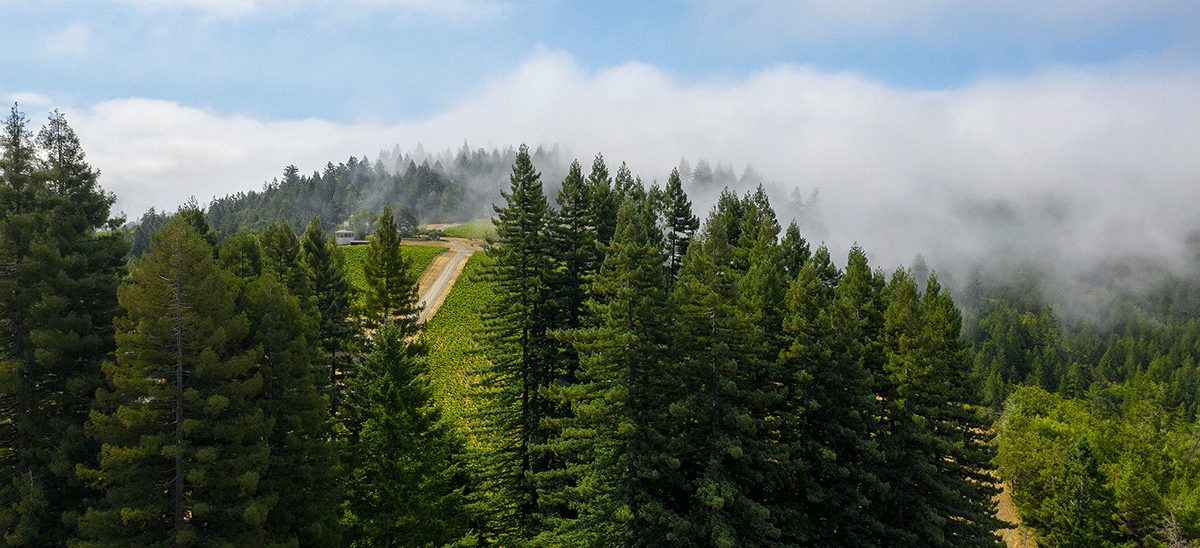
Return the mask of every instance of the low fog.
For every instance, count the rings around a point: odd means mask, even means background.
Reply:
[[[828,73],[801,65],[779,65],[736,80],[681,81],[651,65],[634,62],[592,70],[564,52],[540,48],[513,72],[498,77],[428,119],[391,125],[348,125],[318,120],[273,121],[222,115],[162,101],[122,100],[64,111],[80,135],[90,162],[102,171],[101,185],[117,194],[117,208],[134,218],[151,206],[170,210],[194,194],[199,201],[256,188],[292,163],[308,174],[352,156],[378,158],[373,152],[396,143],[413,150],[421,142],[429,158],[462,148],[505,151],[522,143],[556,152],[561,164],[540,166],[551,201],[567,164],[577,158],[587,172],[595,155],[602,152],[612,172],[623,162],[647,183],[662,183],[682,159],[694,168],[702,161],[740,181],[762,181],[783,224],[797,216],[813,244],[825,243],[839,259],[857,242],[885,272],[911,263],[918,253],[943,276],[964,284],[973,271],[1032,263],[1063,281],[1051,294],[1066,292],[1077,279],[1106,279],[1111,286],[1140,284],[1159,275],[1195,273],[1196,190],[1200,185],[1200,103],[1193,98],[1200,74],[1170,52],[1088,67],[1051,67],[1025,76],[987,78],[952,90],[916,91],[885,85],[852,73]],[[720,188],[689,187],[699,217],[705,218]],[[37,122],[38,97],[20,105]],[[1133,259],[1140,261],[1138,269],[1114,268]]]
[[[1120,293],[1145,291],[1170,276],[1196,276],[1200,265],[1200,222],[1187,214],[1189,203],[1186,188],[1175,194],[1152,192],[1149,185],[1117,180],[1118,175],[1089,169],[1090,179],[1076,175],[1063,178],[1063,185],[1000,184],[992,190],[950,180],[922,180],[907,194],[885,184],[826,186],[769,177],[750,165],[737,170],[730,161],[684,157],[676,165],[698,217],[706,218],[724,189],[742,196],[764,187],[783,227],[794,221],[812,246],[826,245],[840,262],[853,244],[862,246],[875,266],[887,272],[921,263],[937,272],[945,285],[961,297],[971,283],[1009,284],[1032,288],[1031,301],[1055,307],[1065,317],[1100,314]],[[507,188],[516,146],[474,150],[467,141],[458,149],[432,152],[419,145],[407,152],[398,145],[378,152],[376,163],[391,173],[403,173],[409,164],[434,166],[447,177],[465,183],[473,205],[466,209],[473,218],[491,216],[493,204],[503,206],[499,191]],[[586,177],[594,160],[560,144],[529,144],[549,201],[553,202],[571,161],[579,161]],[[663,186],[669,173],[632,173],[646,184]],[[469,157],[490,159],[488,169],[465,171],[462,166]],[[611,177],[622,160],[604,156]],[[363,206],[379,209],[382,203],[367,196]],[[979,176],[986,181],[996,174]]]

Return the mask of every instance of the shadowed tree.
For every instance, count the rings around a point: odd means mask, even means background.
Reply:
[[[211,248],[180,215],[155,235],[151,249],[133,269],[128,282],[119,288],[119,301],[127,313],[117,321],[117,362],[104,365],[110,388],[100,391],[87,430],[102,446],[97,468],[79,466],[78,475],[104,494],[80,519],[81,547],[120,546],[176,546],[219,544],[254,545],[264,542],[264,522],[277,498],[259,491],[259,481],[268,470],[268,436],[272,426],[257,401],[264,380],[257,368],[262,348],[244,349],[250,327],[245,314],[237,311],[227,275],[214,267]]]
[[[74,463],[94,461],[98,447],[84,436],[83,429],[96,389],[104,382],[100,364],[114,350],[112,320],[118,309],[116,291],[127,247],[122,234],[114,229],[123,221],[108,217],[114,198],[98,188],[98,172],[87,164],[79,140],[61,113],[55,111],[34,142],[23,115],[14,107],[5,122],[0,155],[0,470],[0,533],[7,544],[27,546],[63,545],[73,535],[75,522],[90,491],[74,476]]]

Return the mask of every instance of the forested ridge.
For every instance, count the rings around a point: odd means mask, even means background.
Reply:
[[[576,161],[544,189],[536,151],[463,152],[461,169],[506,170],[499,198],[471,196],[438,165],[349,161],[304,178],[292,167],[265,188],[164,214],[150,211],[132,231],[108,212],[115,198],[102,191],[74,133],[57,111],[35,137],[15,106],[5,123],[0,164],[0,467],[0,543],[16,546],[1000,546],[994,498],[1004,480],[1034,540],[1044,546],[1184,546],[1200,537],[1200,430],[1196,419],[1200,298],[1195,281],[1176,277],[1115,302],[1103,322],[1059,318],[1029,287],[978,279],[952,291],[920,262],[888,272],[870,264],[864,249],[832,250],[808,242],[796,223],[782,224],[762,187],[740,194],[726,190],[707,214],[694,213],[679,169],[660,187],[595,157],[588,172]],[[399,237],[419,222],[463,220],[478,199],[494,201],[495,230],[470,281],[488,292],[470,295],[479,324],[466,384],[473,405],[446,419],[428,368],[438,357],[416,319],[415,278]],[[353,283],[329,229],[345,220],[365,218],[373,228],[359,283]]]

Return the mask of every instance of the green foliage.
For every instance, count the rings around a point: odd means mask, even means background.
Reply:
[[[551,247],[547,227],[551,214],[538,173],[533,166],[527,148],[522,146],[512,169],[510,192],[501,192],[507,206],[496,208],[496,239],[489,242],[486,252],[489,260],[479,277],[495,293],[482,310],[483,324],[478,340],[489,360],[479,373],[481,390],[488,402],[475,419],[477,433],[487,439],[487,449],[476,454],[482,482],[492,488],[481,492],[477,502],[494,512],[493,527],[487,534],[502,543],[518,543],[537,534],[537,491],[530,475],[551,469],[552,457],[535,454],[533,449],[548,442],[549,430],[541,421],[552,413],[552,405],[543,392],[561,373],[559,365],[551,359],[558,349],[548,336],[557,312],[547,286],[554,265],[545,252]]]
[[[366,257],[368,246],[340,246],[339,248],[344,256],[344,267],[347,278],[351,280],[356,292],[362,292],[366,287],[363,270],[363,262]],[[437,255],[445,252],[446,248],[439,246],[415,245],[402,245],[401,249],[403,254],[411,259],[409,271],[418,278],[429,266]]]
[[[1074,400],[1033,387],[1020,387],[1009,397],[1000,424],[996,462],[1000,476],[1010,485],[1020,518],[1041,531],[1052,546],[1153,545],[1166,533],[1165,522],[1173,523],[1173,534],[1195,541],[1200,535],[1200,517],[1194,509],[1195,487],[1200,480],[1200,463],[1193,458],[1199,428],[1193,423],[1169,420],[1169,412],[1161,406],[1161,387],[1154,385],[1128,385],[1090,393],[1087,401]]]
[[[400,326],[405,336],[416,333],[417,295],[416,276],[411,270],[411,259],[403,253],[400,243],[400,235],[390,206],[385,206],[379,222],[379,228],[367,248],[366,256],[362,263],[364,287],[361,309],[366,325],[373,328],[389,323],[395,323]]]
[[[80,465],[77,473],[104,496],[80,518],[81,546],[164,546],[168,544],[217,543],[252,544],[264,541],[263,523],[277,497],[259,490],[260,479],[268,472],[270,421],[257,400],[265,377],[256,367],[263,348],[243,345],[251,329],[245,314],[237,310],[228,277],[214,267],[211,248],[181,216],[155,235],[150,251],[132,270],[129,283],[120,286],[119,299],[127,314],[118,321],[116,363],[105,364],[110,389],[99,392],[97,407],[89,422],[88,432],[103,448],[97,468]]]
[[[114,350],[112,320],[118,309],[116,290],[127,248],[122,234],[115,230],[122,220],[108,218],[114,198],[98,187],[98,172],[86,163],[78,138],[61,113],[54,111],[34,140],[23,114],[14,105],[0,136],[0,338],[0,539],[7,545],[38,546],[64,545],[72,535],[85,498],[94,494],[74,476],[75,463],[94,463],[98,447],[84,436],[84,426],[96,389],[104,382],[100,363]]]
[[[172,215],[149,212],[129,235],[138,257],[116,303],[125,242],[107,213],[113,199],[99,190],[73,133],[57,112],[35,140],[15,107],[5,126],[0,174],[0,523],[4,543],[29,546],[211,544],[283,546],[467,545],[475,542],[519,546],[995,546],[994,472],[1008,484],[1019,514],[1051,546],[1154,546],[1200,540],[1200,284],[1181,278],[1118,300],[1100,324],[1087,324],[1042,305],[1037,275],[1028,273],[1008,288],[982,282],[969,288],[964,317],[920,256],[912,270],[875,271],[857,246],[840,272],[823,246],[812,251],[794,223],[784,233],[762,187],[743,196],[725,191],[702,229],[683,190],[684,182],[716,180],[706,163],[672,173],[665,188],[646,189],[623,164],[612,180],[600,155],[587,179],[574,163],[552,209],[527,148],[512,152],[510,185],[496,219],[450,228],[450,234],[489,239],[487,254],[476,254],[421,335],[410,322],[414,282],[444,247],[400,245],[419,220],[456,220],[475,197],[449,174],[486,170],[500,158],[465,150],[450,167],[396,163],[399,174],[355,158],[304,178],[292,165],[262,191],[216,200],[206,213],[193,201]],[[371,246],[336,247],[327,236],[333,224],[347,218],[375,223],[374,194],[395,197],[396,215],[385,208]],[[363,337],[351,318],[353,301],[373,316],[372,338]],[[302,237],[290,229],[308,220]]]
[[[483,326],[479,313],[493,296],[490,288],[478,279],[479,270],[486,259],[483,253],[475,253],[467,262],[461,274],[434,316],[425,325],[421,338],[427,346],[426,366],[434,401],[440,402],[447,421],[457,425],[468,437],[468,443],[476,444],[480,441],[473,431],[470,418],[477,413],[480,402],[475,390],[477,379],[474,373],[487,363],[472,335]]]
[[[345,384],[343,379],[352,366],[347,351],[354,343],[358,335],[358,327],[351,319],[354,294],[345,265],[345,259],[342,249],[336,245],[334,240],[323,233],[319,218],[313,217],[306,229],[302,239],[302,261],[305,267],[316,313],[319,322],[317,336],[324,354],[324,369],[322,373],[328,380],[327,384],[330,394],[330,409],[335,415],[342,396]]]
[[[388,323],[375,332],[371,351],[358,376],[350,380],[344,422],[349,432],[344,443],[341,466],[346,493],[342,517],[347,547],[393,546],[438,547],[466,540],[472,523],[464,504],[466,477],[455,457],[462,452],[462,442],[452,425],[441,420],[440,409],[431,398],[428,380],[422,369],[417,354],[420,347],[406,342],[407,333],[396,323]]]
[[[256,398],[265,418],[272,426],[266,440],[270,447],[267,472],[262,476],[259,489],[275,500],[264,525],[268,544],[280,546],[316,547],[337,544],[337,528],[334,516],[338,501],[333,474],[335,461],[328,395],[331,379],[323,367],[324,361],[318,338],[316,310],[302,303],[274,273],[269,271],[246,287],[238,302],[251,326],[247,345],[262,352],[257,368],[262,378],[262,387]]]
[[[482,240],[490,237],[494,238],[496,235],[495,227],[490,219],[478,219],[448,228],[444,231],[447,236]]]

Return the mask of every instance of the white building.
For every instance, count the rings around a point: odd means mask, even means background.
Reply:
[[[356,232],[350,230],[342,229],[334,232],[336,242],[338,246],[349,245],[355,241]]]

